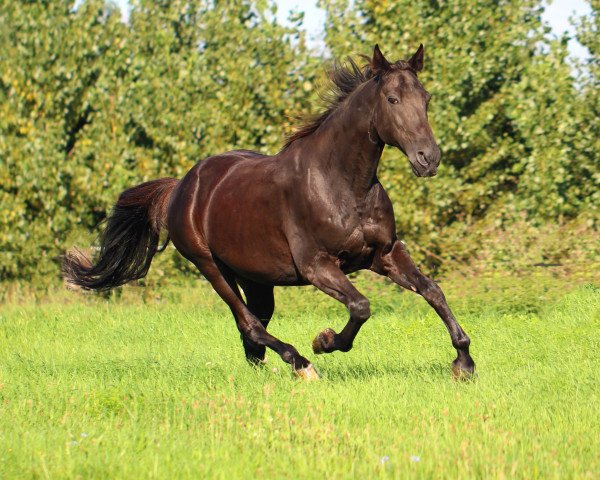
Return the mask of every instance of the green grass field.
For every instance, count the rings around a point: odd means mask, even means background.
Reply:
[[[600,478],[600,291],[590,285],[563,290],[567,282],[536,277],[441,283],[461,323],[472,338],[472,353],[479,371],[476,381],[464,383],[451,380],[450,363],[455,356],[443,324],[421,298],[366,276],[357,280],[372,302],[373,317],[364,327],[351,352],[316,356],[309,350],[312,339],[323,327],[341,328],[347,318],[343,307],[310,288],[277,290],[277,310],[269,330],[311,358],[323,377],[319,382],[306,383],[292,377],[287,366],[269,351],[267,368],[252,369],[245,363],[237,331],[228,310],[203,282],[192,288],[172,288],[158,299],[139,288],[128,288],[120,298],[103,299],[64,292],[42,302],[11,302],[0,307],[0,478],[375,478]]]

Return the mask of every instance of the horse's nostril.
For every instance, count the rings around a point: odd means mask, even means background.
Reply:
[[[417,159],[418,163],[422,165],[423,167],[427,167],[428,165],[427,159],[423,151],[418,151],[417,154]]]

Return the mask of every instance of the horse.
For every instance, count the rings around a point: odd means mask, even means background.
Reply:
[[[350,281],[346,275],[365,268],[386,277],[404,288],[420,294],[431,305],[446,326],[458,357],[451,363],[454,377],[470,378],[476,367],[469,353],[470,339],[454,317],[439,286],[416,267],[403,242],[397,238],[392,204],[376,174],[385,144],[398,148],[405,154],[416,177],[436,176],[441,154],[428,121],[427,110],[431,97],[416,77],[423,67],[424,51],[422,44],[408,61],[388,62],[377,44],[361,68],[351,57],[348,64],[336,64],[331,72],[333,96],[324,112],[306,122],[288,138],[280,152],[273,156],[246,150],[236,150],[212,156],[197,163],[182,179],[164,178],[140,184],[121,193],[99,237],[99,252],[94,262],[77,248],[64,255],[62,269],[66,283],[88,290],[105,291],[146,276],[155,253],[163,250],[170,240],[181,255],[193,263],[229,307],[238,327],[247,360],[254,364],[264,363],[266,347],[276,352],[297,376],[307,379],[320,378],[315,368],[295,347],[276,338],[266,330],[274,311],[273,287],[312,285],[347,306],[350,318],[339,334],[329,327],[317,335],[311,345],[315,354],[350,351],[362,325],[370,318],[370,302]],[[166,242],[159,247],[160,230],[167,230]]]

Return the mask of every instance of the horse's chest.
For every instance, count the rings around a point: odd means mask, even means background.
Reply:
[[[346,239],[343,249],[358,254],[363,253],[368,254],[374,249],[390,242],[394,234],[394,227],[393,214],[390,214],[385,203],[382,209],[382,202],[369,202],[364,205],[360,205],[357,209],[358,214],[354,219],[353,223],[347,230]]]
[[[380,185],[376,184],[363,199],[341,198],[334,202],[324,204],[315,213],[315,217],[323,220],[318,229],[321,244],[326,248],[331,255],[337,257],[341,268],[346,271],[363,268],[370,263],[376,250],[391,242],[394,235],[394,225],[393,214],[389,200]]]

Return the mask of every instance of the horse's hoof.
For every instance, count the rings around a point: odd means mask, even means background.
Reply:
[[[308,364],[308,366],[304,368],[294,370],[294,375],[305,380],[310,381],[319,380],[320,378],[318,373],[315,368],[312,364]]]
[[[334,338],[337,333],[333,330],[328,328],[318,334],[314,339],[312,343],[313,352],[316,354],[328,353],[333,351]]]
[[[455,361],[452,365],[452,376],[454,380],[461,381],[471,381],[475,379],[476,375],[474,365],[462,366],[459,362]]]

